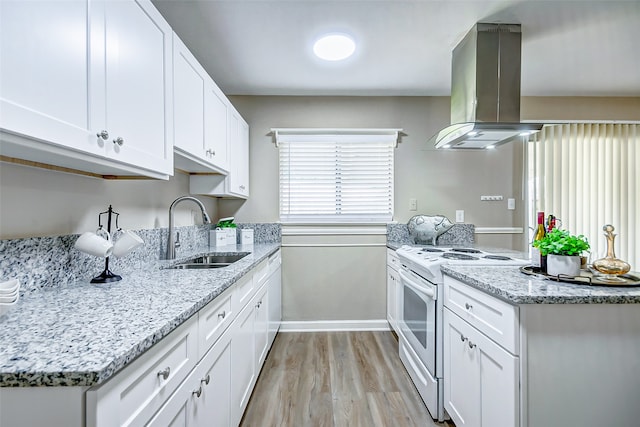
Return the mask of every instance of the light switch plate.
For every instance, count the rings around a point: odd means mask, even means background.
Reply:
[[[515,198],[508,198],[507,201],[507,206],[508,210],[515,210],[516,203],[515,202]]]
[[[409,203],[409,210],[412,211],[417,211],[417,199],[413,198],[410,198]]]
[[[456,210],[456,222],[459,223],[463,223],[464,221],[464,210]]]

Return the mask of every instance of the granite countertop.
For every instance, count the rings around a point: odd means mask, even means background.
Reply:
[[[451,265],[443,265],[441,268],[442,272],[469,285],[512,304],[640,304],[640,287],[627,287],[595,286],[558,282],[539,278],[519,272],[519,267],[498,267]]]
[[[161,261],[141,265],[139,271],[125,276],[122,281],[105,284],[92,284],[87,280],[28,294],[20,300],[15,308],[0,319],[0,386],[92,386],[101,384],[172,331],[229,287],[261,261],[279,249],[280,243],[267,243],[244,247],[240,245],[219,250],[202,247],[173,261]],[[160,269],[191,257],[212,253],[230,254],[240,252],[252,252],[229,267],[219,269],[191,270]]]

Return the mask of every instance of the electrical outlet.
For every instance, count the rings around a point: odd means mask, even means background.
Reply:
[[[501,201],[503,200],[503,196],[501,195],[484,195],[479,199],[482,201]]]
[[[459,223],[463,223],[464,221],[464,210],[456,210],[456,222]]]
[[[507,209],[510,210],[515,210],[516,207],[515,198],[508,198],[507,201]]]
[[[413,198],[410,198],[409,203],[409,210],[412,211],[417,211],[417,199]]]

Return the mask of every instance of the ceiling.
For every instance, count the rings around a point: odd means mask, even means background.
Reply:
[[[467,0],[323,0],[151,0],[216,82],[227,95],[282,95],[445,96],[450,94],[451,51],[476,22],[522,23],[522,94],[526,96],[640,96],[640,0],[533,0],[523,1]],[[330,63],[314,58],[311,45],[321,35],[328,32],[351,33],[358,45],[356,53],[346,61]]]

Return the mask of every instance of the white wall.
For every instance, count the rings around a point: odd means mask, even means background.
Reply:
[[[189,192],[188,176],[179,172],[168,181],[154,180],[106,180],[8,163],[0,163],[0,239],[18,238],[79,233],[96,228],[98,213],[106,210],[110,203],[120,214],[120,227],[135,229],[168,227],[168,208],[174,199]],[[202,223],[199,209],[194,203],[182,202],[176,210],[176,226],[183,226]],[[217,198],[200,197],[212,219],[217,220]]]

